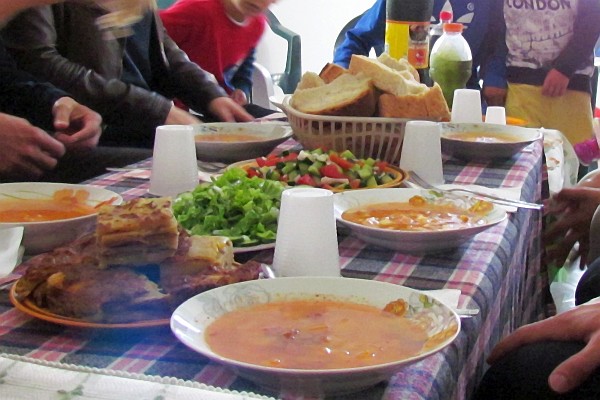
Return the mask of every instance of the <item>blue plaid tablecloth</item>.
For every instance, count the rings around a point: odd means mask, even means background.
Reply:
[[[545,317],[549,301],[548,280],[541,262],[541,244],[542,214],[538,211],[519,209],[505,221],[477,235],[470,241],[452,251],[424,256],[416,256],[370,246],[354,237],[340,234],[339,243],[343,276],[384,281],[419,289],[459,289],[461,293],[459,306],[480,309],[479,315],[463,320],[460,334],[450,346],[434,355],[403,369],[390,380],[360,393],[342,397],[348,399],[469,399],[485,369],[485,357],[500,338],[522,325]],[[136,332],[101,332],[63,327],[31,318],[11,306],[6,288],[0,291],[0,353],[14,354],[42,360],[150,375],[169,376],[235,390],[271,395],[218,364],[213,363],[179,343],[167,328]],[[543,146],[540,140],[509,160],[469,163],[454,159],[444,159],[445,182],[470,183],[493,187],[522,187],[521,199],[532,202],[540,202],[542,198],[542,182],[546,179],[543,166]],[[116,191],[126,199],[147,195],[148,179],[130,178],[127,172],[117,172],[104,175],[87,183]],[[256,259],[269,262],[272,258],[272,250],[252,255]],[[291,140],[279,146],[279,150],[298,145]]]

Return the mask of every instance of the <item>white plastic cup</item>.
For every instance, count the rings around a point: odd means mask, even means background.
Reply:
[[[475,89],[458,89],[454,91],[453,104],[451,114],[451,122],[456,123],[482,123],[482,111],[480,91]]]
[[[430,184],[439,185],[444,183],[442,162],[441,143],[441,127],[439,123],[428,121],[408,121],[406,124],[399,167],[406,171],[413,171]]]
[[[506,117],[505,108],[500,106],[490,106],[486,108],[485,123],[489,123],[502,125],[506,125]]]
[[[194,127],[186,125],[166,125],[157,127],[153,152],[153,159],[149,191],[152,194],[160,196],[175,196],[180,193],[193,190],[199,184],[195,144],[194,139]]]
[[[282,195],[273,262],[273,268],[277,277],[308,276],[340,276],[339,254],[333,202],[333,192],[325,189],[297,187],[285,190]]]

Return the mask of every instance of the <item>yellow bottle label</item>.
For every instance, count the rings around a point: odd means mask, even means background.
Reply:
[[[409,33],[410,23],[405,22],[386,20],[385,45],[385,50],[390,56],[396,59],[404,58],[408,56]]]
[[[406,58],[411,65],[418,69],[427,68],[429,64],[429,41],[428,32],[430,22],[414,22],[386,20],[385,49],[388,54],[395,59]]]

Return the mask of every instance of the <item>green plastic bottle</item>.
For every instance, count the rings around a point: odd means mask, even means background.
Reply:
[[[452,108],[454,90],[464,88],[472,73],[472,54],[468,44],[462,35],[463,25],[460,23],[446,23],[443,27],[444,32],[440,38],[436,41],[432,49],[430,59],[430,76],[433,81],[439,84],[442,90],[449,107]]]

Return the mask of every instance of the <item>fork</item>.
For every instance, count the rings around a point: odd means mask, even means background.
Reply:
[[[426,181],[413,171],[407,171],[408,175],[408,180],[421,188],[433,190],[443,193],[458,193],[456,192],[468,193],[478,197],[484,198],[491,202],[501,205],[510,206],[521,208],[540,210],[543,208],[543,204],[532,203],[516,200],[508,199],[470,189],[460,188],[453,188],[447,189],[439,188],[431,184]]]

